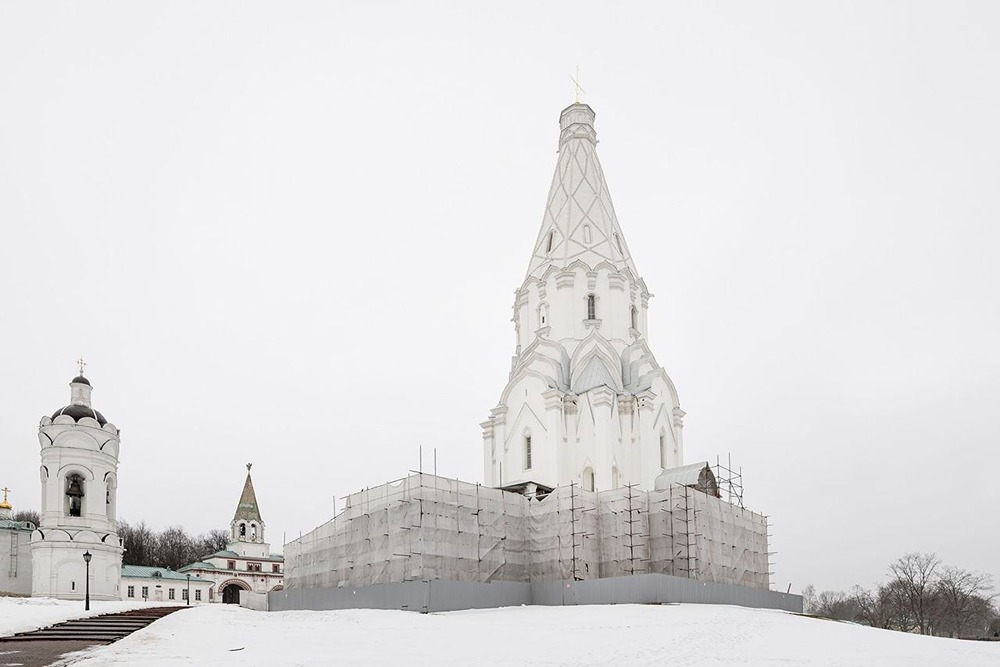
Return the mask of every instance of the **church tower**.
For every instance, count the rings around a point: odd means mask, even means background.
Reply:
[[[682,412],[675,387],[648,347],[647,311],[651,295],[639,274],[618,221],[596,152],[595,113],[587,104],[574,103],[560,114],[559,154],[541,226],[522,285],[516,290],[513,311],[516,348],[509,380],[488,420],[483,423],[485,484],[533,494],[574,482],[589,490],[603,490],[633,484],[650,491],[662,470],[683,465]]]
[[[89,574],[90,598],[96,600],[120,600],[119,588],[123,549],[116,522],[117,476],[120,441],[118,429],[93,407],[91,401],[92,385],[83,375],[83,360],[79,374],[70,382],[70,404],[41,419],[39,428],[41,500],[40,525],[31,537],[32,595],[68,599],[84,599],[87,570],[84,555],[90,553]]]
[[[231,523],[230,543],[228,549],[244,557],[265,558],[269,556],[269,544],[265,542],[264,535],[265,525],[261,517],[250,472],[252,463],[246,463],[247,475],[234,517]]]

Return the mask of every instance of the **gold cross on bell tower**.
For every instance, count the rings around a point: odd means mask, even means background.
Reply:
[[[87,364],[82,356],[76,361],[79,367],[79,375],[83,377],[85,367]]]
[[[575,104],[580,104],[580,95],[582,92],[586,92],[582,87],[579,82],[580,77],[579,74],[579,66],[576,67],[576,75],[570,78],[574,84],[575,88]]]
[[[6,487],[2,488],[4,489],[0,489],[3,493],[3,500],[0,504],[3,507],[7,509],[11,509],[8,500],[8,496],[10,489]]]

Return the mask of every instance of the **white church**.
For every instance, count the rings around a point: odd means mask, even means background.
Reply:
[[[601,602],[721,602],[801,611],[801,597],[771,592],[767,517],[749,510],[705,461],[683,463],[683,416],[675,386],[651,353],[647,316],[651,295],[638,271],[615,212],[596,150],[595,113],[587,104],[574,103],[559,116],[559,154],[540,229],[513,306],[516,349],[508,380],[482,428],[484,484],[418,473],[349,495],[342,511],[321,526],[285,545],[284,557],[271,555],[248,467],[227,548],[175,572],[127,571],[122,582],[122,543],[116,531],[119,430],[91,405],[92,386],[82,373],[71,381],[71,403],[40,421],[41,526],[18,525],[2,514],[0,526],[15,537],[0,545],[0,561],[22,563],[12,586],[24,587],[24,572],[30,572],[32,595],[82,599],[88,564],[92,599],[128,599],[161,581],[194,581],[198,602],[235,601],[244,590],[258,609],[390,608],[429,611],[522,604],[579,604]],[[30,530],[30,561],[20,546]]]
[[[651,490],[660,471],[682,465],[682,412],[674,384],[656,361],[647,341],[647,313],[651,296],[636,267],[618,221],[596,151],[595,113],[588,105],[574,104],[560,115],[559,156],[541,224],[524,280],[515,293],[513,316],[517,344],[510,378],[483,429],[486,485],[533,494],[576,482],[591,491],[634,485]]]
[[[285,545],[285,587],[268,595],[269,609],[396,608],[429,611],[524,604],[577,604],[601,602],[717,602],[801,610],[801,598],[769,591],[768,518],[743,507],[741,493],[724,492],[707,461],[684,464],[682,429],[684,415],[674,385],[651,351],[647,316],[651,294],[640,275],[617,218],[596,151],[595,113],[587,104],[574,103],[559,116],[559,153],[541,224],[523,281],[516,291],[512,313],[517,343],[508,380],[483,427],[483,485],[419,472],[348,496],[343,510],[326,523]]]

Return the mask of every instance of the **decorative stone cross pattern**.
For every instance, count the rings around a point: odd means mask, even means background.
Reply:
[[[79,366],[79,372],[80,376],[83,376],[85,367],[87,364],[85,361],[83,357],[80,357],[76,362]]]

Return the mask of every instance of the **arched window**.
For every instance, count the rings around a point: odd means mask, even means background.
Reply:
[[[638,313],[637,308],[633,305],[630,312],[631,318],[630,320],[632,329],[638,330]]]
[[[116,515],[116,493],[117,481],[115,476],[112,475],[107,478],[106,483],[107,487],[106,492],[106,517],[109,522],[114,522]]]
[[[596,296],[593,294],[587,294],[587,320],[596,320]]]
[[[546,245],[546,251],[545,249],[546,255],[552,251],[554,243],[555,232],[554,230],[549,232]]]
[[[616,465],[612,469],[612,488],[616,489],[620,487],[620,474]]]
[[[588,244],[592,242],[591,229],[589,225],[585,225],[583,229],[583,234],[584,242]]]
[[[596,486],[595,481],[595,475],[593,469],[588,467],[583,470],[583,486],[584,490],[590,491],[594,491]]]
[[[530,434],[524,436],[524,466],[525,470],[530,470],[532,467],[532,439]]]
[[[244,523],[240,523],[239,526],[239,535],[242,539],[242,537],[246,537],[246,524]]]
[[[667,462],[667,438],[665,432],[661,432],[660,437],[660,464],[662,469],[666,469],[668,467]]]
[[[84,487],[84,480],[81,475],[74,473],[67,476],[66,481],[66,491],[67,503],[66,510],[68,515],[72,517],[82,517],[82,501],[85,494]]]
[[[539,312],[539,326],[544,327],[547,323],[548,308],[547,304],[543,303],[539,305],[538,314]]]
[[[250,537],[252,540],[256,540],[257,536],[257,527],[255,523],[251,523],[251,526]]]

